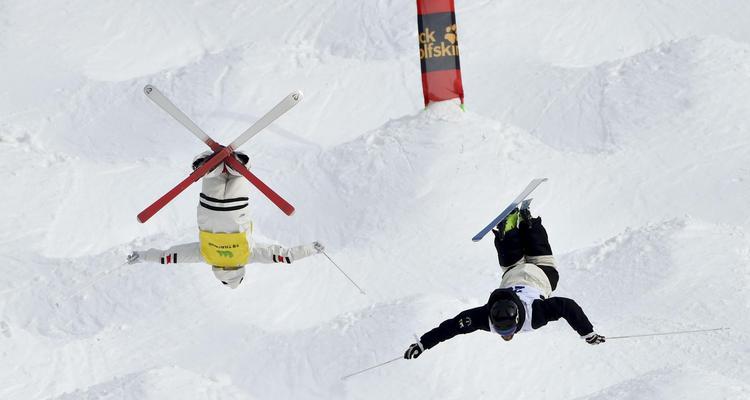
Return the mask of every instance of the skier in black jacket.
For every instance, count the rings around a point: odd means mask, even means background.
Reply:
[[[552,292],[557,286],[559,276],[546,231],[542,224],[541,217],[531,218],[527,201],[512,213],[493,230],[499,262],[503,273],[500,288],[493,291],[485,305],[463,311],[456,316],[443,322],[437,327],[422,335],[418,342],[410,345],[403,357],[407,359],[416,358],[424,351],[459,334],[470,333],[480,329],[498,334],[506,341],[510,341],[516,333],[531,331],[543,327],[549,322],[564,318],[573,329],[588,343],[594,345],[605,342],[605,337],[595,333],[591,324],[581,308],[574,300],[560,297],[551,297]]]

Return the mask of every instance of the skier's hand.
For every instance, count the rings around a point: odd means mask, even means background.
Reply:
[[[127,264],[131,265],[142,262],[143,261],[139,252],[135,251],[134,252],[127,256]]]
[[[312,243],[314,248],[318,253],[322,253],[325,249],[325,246],[321,243],[317,241],[316,241]]]
[[[411,344],[407,350],[405,351],[404,356],[405,359],[409,359],[418,358],[422,353],[425,350],[422,344],[419,341],[416,343]]]
[[[592,332],[587,335],[581,337],[586,340],[587,343],[592,345],[596,345],[606,342],[605,337],[594,332]]]

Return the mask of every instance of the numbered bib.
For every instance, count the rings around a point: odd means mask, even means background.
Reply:
[[[245,232],[231,233],[214,233],[201,230],[199,234],[201,255],[208,264],[220,267],[235,267],[247,264],[250,254],[249,246]]]
[[[530,286],[517,285],[511,287],[511,288],[521,301],[525,309],[526,317],[521,332],[528,331],[532,331],[533,329],[531,325],[532,321],[532,315],[533,309],[532,305],[535,300],[544,299],[544,296],[542,295],[540,290]]]

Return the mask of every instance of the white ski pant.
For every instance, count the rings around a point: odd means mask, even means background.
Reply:
[[[524,256],[515,263],[506,267],[501,267],[503,273],[500,288],[505,288],[519,285],[526,286],[531,286],[539,289],[546,298],[550,297],[553,290],[549,279],[545,272],[537,265],[541,265],[556,268],[554,256],[550,255],[544,255],[540,256]]]
[[[221,173],[224,164],[220,164],[217,168],[202,179],[202,190],[197,211],[197,221],[200,230],[216,233],[227,233],[246,232],[251,233],[251,217],[249,207],[250,184],[244,177],[232,174]]]

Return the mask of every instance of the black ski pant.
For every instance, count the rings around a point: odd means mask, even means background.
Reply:
[[[499,265],[504,268],[504,274],[527,257],[548,256],[552,256],[552,251],[546,230],[542,224],[541,217],[537,217],[530,220],[530,224],[525,221],[521,221],[518,228],[515,228],[505,233],[494,231],[495,235],[494,243],[498,254]],[[559,274],[557,270],[554,266],[534,264],[543,271],[549,280],[553,291],[555,290],[559,280]]]

